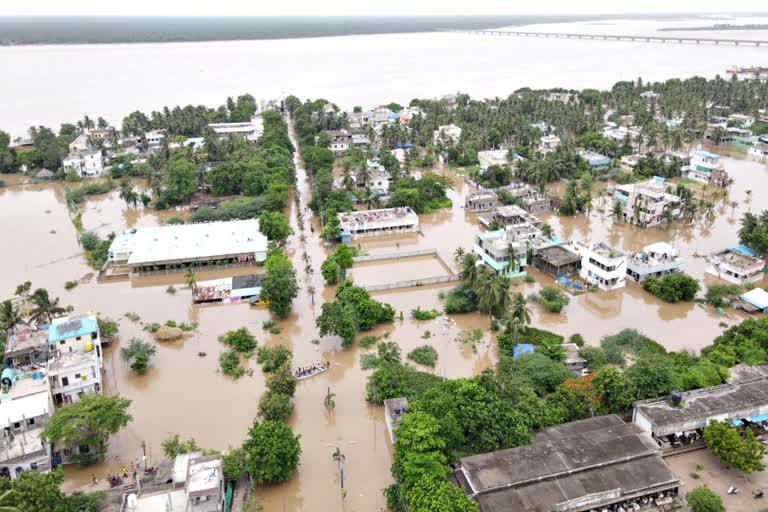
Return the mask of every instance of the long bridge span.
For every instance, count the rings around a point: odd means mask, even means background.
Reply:
[[[584,34],[574,33],[535,32],[523,31],[478,30],[445,29],[446,32],[464,33],[486,35],[544,38],[581,39],[639,42],[703,44],[743,46],[768,47],[768,40],[734,39],[719,39],[704,37],[651,36],[641,35]]]

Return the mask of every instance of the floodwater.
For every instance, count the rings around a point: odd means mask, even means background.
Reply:
[[[638,79],[654,81],[695,76],[714,77],[733,65],[748,66],[762,62],[765,48],[702,45],[524,38],[455,33],[421,33],[252,41],[144,44],[29,46],[0,47],[0,69],[14,69],[13,79],[0,82],[0,128],[15,137],[22,136],[31,125],[59,126],[62,122],[74,122],[87,113],[93,120],[100,116],[117,125],[127,113],[139,109],[146,112],[186,104],[216,106],[228,96],[250,93],[259,99],[271,99],[293,93],[302,99],[324,97],[344,108],[360,105],[371,107],[394,100],[405,105],[412,99],[464,92],[476,97],[505,97],[520,87],[542,88],[563,87],[568,89],[609,88],[618,81]],[[566,31],[585,33],[654,33],[661,26],[703,26],[718,23],[740,24],[761,22],[753,18],[721,19],[706,17],[684,23],[679,20],[601,20],[599,26],[587,22],[519,27],[515,30]],[[77,74],[76,79],[60,80],[51,95],[50,76],[70,77],[72,62],[98,62],[98,72]],[[716,37],[764,37],[766,31],[733,32],[680,32],[682,36]]]
[[[322,301],[333,299],[334,288],[323,283],[318,267],[331,251],[319,240],[317,218],[307,218],[316,228],[312,234],[306,225],[302,243],[292,200],[288,208],[297,236],[290,237],[286,248],[297,270],[301,288],[290,316],[278,322],[283,331],[275,335],[261,329],[261,323],[271,318],[267,310],[240,304],[193,307],[181,274],[104,283],[91,279],[66,292],[64,282],[92,274],[83,257],[65,204],[63,184],[22,185],[20,176],[8,176],[0,197],[4,211],[14,211],[17,222],[4,223],[5,270],[0,277],[0,295],[9,297],[18,283],[30,278],[34,287],[43,286],[79,311],[95,310],[120,322],[119,339],[105,351],[105,393],[118,393],[133,400],[130,411],[135,420],[111,441],[108,462],[84,469],[66,468],[65,490],[88,484],[93,473],[100,479],[142,454],[143,442],[154,464],[162,459],[161,443],[171,432],[196,439],[201,446],[221,450],[240,444],[257,413],[258,400],[265,389],[265,378],[253,360],[244,364],[254,372],[235,381],[218,372],[218,354],[225,348],[216,340],[224,331],[245,326],[257,335],[260,344],[285,346],[293,351],[296,365],[305,365],[319,359],[332,361],[331,372],[300,382],[296,394],[296,408],[288,422],[301,437],[303,452],[298,473],[287,483],[257,488],[254,495],[269,511],[309,511],[318,501],[330,510],[379,510],[386,506],[381,490],[390,483],[391,453],[381,410],[365,402],[365,382],[370,371],[360,370],[359,354],[376,349],[342,349],[330,338],[311,343],[318,337],[314,322]],[[574,296],[564,314],[549,314],[532,304],[533,325],[567,335],[580,332],[590,344],[625,327],[638,328],[670,349],[701,349],[721,331],[720,323],[734,324],[744,317],[731,311],[728,319],[694,303],[667,305],[630,283],[624,290]],[[758,191],[768,190],[768,171],[764,165],[742,158],[725,158],[725,167],[736,180],[729,197],[740,203],[736,210],[718,206],[718,218],[710,224],[643,229],[615,222],[598,198],[590,216],[562,217],[551,214],[542,216],[561,238],[606,242],[620,249],[636,250],[652,242],[669,239],[688,260],[688,272],[708,284],[718,280],[704,273],[705,261],[692,255],[736,244],[738,220],[744,212],[768,209],[768,199]],[[392,304],[405,318],[369,332],[399,342],[404,355],[422,344],[431,344],[441,354],[436,367],[422,369],[451,378],[473,376],[496,363],[499,353],[488,332],[489,318],[481,313],[454,315],[455,326],[443,328],[438,320],[420,322],[410,319],[410,309],[441,309],[440,292],[450,290],[451,283],[374,293],[375,299]],[[461,177],[444,170],[454,179],[453,207],[420,217],[420,233],[358,238],[352,243],[372,255],[433,248],[450,261],[457,246],[471,250],[478,217],[461,208],[470,190]],[[147,375],[136,376],[118,359],[118,347],[134,336],[149,339],[151,335],[123,316],[129,312],[138,314],[143,322],[198,321],[199,329],[178,342],[160,343]],[[116,192],[89,198],[82,206],[84,225],[102,235],[132,227],[161,224],[168,218],[185,212],[144,210],[126,206]],[[406,259],[357,264],[351,273],[367,285],[446,272],[434,257]],[[513,290],[528,294],[553,279],[532,270],[536,283],[515,280]],[[341,496],[338,468],[331,456],[337,444],[345,450],[345,499]],[[253,271],[253,269],[202,271],[197,279],[204,280]],[[309,196],[309,184],[302,169],[297,170],[302,206]],[[336,394],[336,411],[328,415],[322,404],[327,388]],[[456,338],[470,338],[468,331],[481,330],[480,340],[461,342]],[[314,271],[308,276],[304,253]],[[172,284],[178,291],[172,295],[165,291]],[[748,201],[747,189],[756,191]]]
[[[244,363],[254,372],[235,381],[218,372],[219,334],[244,326],[256,334],[260,345],[283,345],[293,351],[295,365],[305,365],[319,359],[332,361],[331,371],[299,383],[290,424],[301,437],[303,452],[298,473],[287,483],[257,488],[254,496],[270,512],[322,509],[354,511],[384,510],[385,501],[380,491],[390,483],[391,453],[381,410],[365,402],[365,382],[370,371],[360,370],[359,354],[376,349],[342,349],[332,340],[319,340],[314,322],[322,302],[333,299],[334,287],[324,285],[319,266],[331,251],[319,241],[317,218],[306,218],[316,226],[313,234],[305,225],[305,242],[300,239],[293,200],[288,205],[295,233],[286,244],[302,286],[289,316],[276,324],[283,330],[275,336],[260,328],[270,312],[243,304],[193,307],[181,274],[98,284],[82,253],[64,201],[65,187],[56,183],[25,185],[19,176],[2,176],[8,186],[0,189],[0,204],[7,217],[0,228],[5,248],[0,283],[0,297],[10,296],[18,284],[28,279],[79,311],[95,310],[120,322],[119,338],[105,352],[105,392],[131,398],[134,421],[111,441],[108,462],[84,469],[66,468],[65,489],[70,490],[117,471],[146,448],[154,465],[162,459],[161,443],[171,432],[196,439],[202,447],[221,450],[240,444],[257,413],[258,400],[265,389],[265,378],[254,361]],[[2,127],[18,136],[29,124],[53,124],[79,118],[86,110],[114,121],[133,108],[151,109],[173,103],[216,104],[228,95],[248,92],[267,99],[289,91],[304,97],[326,96],[344,106],[463,91],[479,96],[507,95],[518,87],[606,87],[621,79],[656,79],[697,74],[712,76],[731,64],[751,65],[762,50],[746,48],[640,44],[597,41],[535,40],[454,34],[416,34],[253,42],[0,48],[0,64],[19,73],[15,80],[0,83]],[[534,325],[566,335],[581,333],[590,344],[625,327],[638,328],[670,349],[701,349],[721,331],[720,323],[737,324],[744,316],[731,312],[729,319],[696,304],[665,304],[630,283],[624,290],[574,296],[564,314],[550,314],[531,304]],[[586,217],[543,216],[560,237],[608,243],[624,250],[638,250],[648,243],[669,239],[688,260],[688,272],[710,284],[718,279],[704,274],[705,260],[693,256],[735,244],[742,213],[768,208],[768,169],[739,155],[723,162],[736,181],[729,198],[740,202],[735,211],[720,205],[715,222],[646,229],[616,223],[600,204]],[[403,355],[428,342],[441,354],[434,372],[453,378],[475,375],[496,363],[499,354],[488,332],[489,317],[478,313],[454,316],[455,326],[444,330],[438,320],[421,322],[410,319],[411,308],[441,309],[440,292],[450,290],[451,283],[375,293],[375,299],[392,304],[405,318],[372,330],[401,344]],[[364,238],[352,241],[371,254],[435,248],[449,261],[458,245],[470,251],[479,223],[461,207],[469,190],[461,177],[453,175],[453,207],[420,217],[420,233]],[[102,235],[130,228],[157,225],[183,212],[126,207],[116,191],[86,199],[81,208],[85,227]],[[148,374],[135,376],[118,357],[119,346],[135,336],[150,340],[150,335],[123,315],[129,312],[139,315],[142,322],[195,321],[200,328],[181,341],[159,344]],[[417,260],[413,266],[384,262],[356,266],[351,273],[360,280],[407,279],[426,271],[445,272],[433,259],[427,266]],[[60,84],[54,97],[39,74],[43,68],[50,76],[75,59],[100,62],[100,73]],[[329,54],[344,62],[377,62],[377,72],[352,68],[348,76],[325,64]],[[513,290],[529,294],[553,279],[533,271],[535,284],[516,279]],[[338,444],[346,455],[343,499],[338,468],[330,456]],[[199,281],[254,271],[250,269],[199,272]],[[311,188],[302,169],[297,172],[303,210]],[[336,410],[329,415],[322,405],[328,388],[335,393]],[[459,343],[459,334],[481,329],[481,339]],[[231,62],[257,61],[261,65],[232,71]],[[66,292],[65,281],[83,279],[78,287]],[[633,59],[614,59],[617,52],[632,53]],[[314,271],[308,275],[305,253]],[[755,191],[749,202],[746,190]]]

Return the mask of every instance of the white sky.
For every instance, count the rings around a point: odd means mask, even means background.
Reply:
[[[547,0],[545,4],[523,0],[477,0],[470,2],[459,0],[295,0],[288,2],[277,2],[273,0],[218,0],[213,2],[190,0],[129,0],[125,1],[103,0],[0,0],[0,15],[101,15],[218,16],[327,15],[453,15],[533,14],[656,13],[684,12],[695,13],[729,12],[733,13],[754,12],[768,12],[768,3],[763,0],[742,0],[738,2],[724,2],[720,0],[645,0],[637,2],[628,0]]]

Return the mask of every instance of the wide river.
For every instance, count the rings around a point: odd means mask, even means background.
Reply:
[[[329,251],[320,243],[316,218],[314,235],[307,230],[305,243],[296,235],[286,244],[302,285],[291,315],[278,323],[280,335],[266,334],[259,325],[271,315],[243,304],[193,308],[181,275],[97,284],[81,253],[60,184],[24,185],[17,176],[3,176],[8,186],[0,190],[0,203],[6,219],[0,226],[4,249],[0,297],[11,296],[16,286],[27,278],[80,311],[96,311],[120,321],[120,338],[105,353],[105,391],[131,398],[134,421],[111,442],[108,462],[89,469],[66,468],[68,490],[118,470],[123,461],[141,456],[141,442],[146,442],[155,463],[162,458],[161,442],[172,432],[195,438],[202,447],[224,450],[241,443],[257,411],[258,400],[265,388],[265,379],[254,361],[253,374],[234,381],[216,371],[222,346],[216,338],[227,330],[247,325],[264,345],[283,345],[293,350],[295,364],[304,365],[319,359],[332,361],[331,372],[299,383],[290,424],[301,437],[303,453],[298,474],[285,484],[256,488],[255,496],[268,512],[315,510],[372,511],[386,508],[381,492],[390,482],[391,455],[382,410],[365,402],[365,381],[370,372],[361,370],[358,347],[343,351],[328,339],[312,345],[317,333],[314,322],[322,301],[332,299],[334,288],[324,285],[318,269]],[[0,82],[0,125],[18,135],[30,124],[55,124],[87,114],[116,120],[128,110],[157,108],[167,104],[218,104],[225,96],[248,92],[267,99],[285,92],[305,97],[324,96],[343,105],[371,105],[420,96],[435,96],[459,90],[480,96],[504,96],[521,86],[607,87],[620,79],[657,79],[722,73],[728,65],[754,63],[768,49],[617,43],[600,41],[534,40],[453,34],[427,34],[223,43],[0,48],[0,63],[14,78]],[[549,314],[532,305],[533,324],[566,335],[581,333],[590,345],[625,327],[638,328],[670,349],[701,349],[722,330],[721,323],[732,325],[744,317],[735,313],[726,318],[696,304],[664,304],[630,283],[625,290],[574,297],[565,314]],[[739,203],[735,210],[719,204],[717,219],[712,224],[646,229],[615,223],[600,201],[589,217],[543,216],[561,238],[606,242],[621,249],[636,250],[655,241],[670,240],[688,260],[688,272],[709,284],[718,280],[704,274],[705,261],[693,255],[736,244],[738,220],[744,212],[768,209],[768,169],[736,152],[724,165],[736,180],[729,197]],[[453,208],[420,217],[421,233],[355,240],[370,253],[435,248],[449,260],[458,245],[470,249],[479,224],[461,208],[469,188],[454,175]],[[423,344],[425,331],[434,333],[429,343],[442,350],[443,335],[436,321],[416,322],[409,318],[412,307],[441,308],[438,293],[450,286],[433,286],[376,294],[377,299],[390,303],[406,317],[372,333],[389,332],[405,352]],[[117,356],[117,347],[134,336],[150,337],[123,315],[136,312],[144,322],[197,321],[201,327],[184,341],[160,344],[148,374],[136,377]],[[471,376],[493,365],[499,357],[483,314],[456,315],[457,328],[446,336],[453,339],[463,330],[483,329],[483,339],[474,346],[451,341],[434,370],[455,377]],[[102,235],[135,227],[156,225],[181,212],[128,208],[115,192],[87,199],[82,208],[84,226]],[[419,260],[409,267],[399,263],[359,266],[352,274],[360,283],[376,284],[385,274],[399,280],[443,273],[438,263]],[[340,494],[338,469],[331,456],[335,445],[344,445],[346,499]],[[534,271],[535,284],[517,283],[515,289],[527,294],[553,280]],[[327,414],[322,400],[328,388],[336,394],[336,412]],[[297,170],[302,204],[309,198],[309,183],[301,169]],[[207,272],[197,276],[202,281],[233,273]],[[65,281],[84,278],[82,284],[66,292]],[[288,209],[297,234],[296,208],[292,200]],[[302,255],[306,252],[315,271],[309,275]],[[179,290],[174,296],[165,292],[170,284]],[[308,287],[317,289],[314,305]]]

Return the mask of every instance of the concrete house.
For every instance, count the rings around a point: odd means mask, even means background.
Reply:
[[[477,194],[466,197],[465,206],[466,211],[471,212],[480,212],[492,210],[498,206],[498,196],[494,193],[485,193],[483,194]]]
[[[69,144],[69,148],[70,152],[74,153],[75,152],[90,151],[93,149],[89,136],[85,134],[80,134],[74,141]]]
[[[0,449],[0,475],[13,480],[24,470],[29,469],[44,473],[51,471],[51,446],[41,435],[43,424],[53,411],[47,381],[43,371],[34,372],[34,380],[29,372],[9,372],[7,368],[3,373],[3,385],[8,387],[7,396],[0,404],[0,427],[3,433]]]
[[[601,171],[608,170],[610,165],[610,158],[604,155],[591,151],[583,150],[578,153],[581,158],[587,161],[590,167],[593,172],[597,171]]]
[[[58,406],[75,402],[87,392],[102,393],[102,347],[95,313],[84,315],[63,317],[53,321],[48,332],[50,357],[48,365],[48,374],[54,404]]]
[[[667,192],[669,186],[663,178],[656,177],[646,182],[621,185],[617,186],[614,195],[616,201],[624,202],[624,214],[627,222],[647,227],[658,225],[664,222],[665,212],[669,211],[673,220],[679,219],[683,213],[684,202],[680,197]]]
[[[439,126],[437,130],[434,131],[433,140],[434,144],[440,143],[445,146],[457,143],[460,139],[462,133],[462,129],[454,124]]]
[[[256,142],[263,132],[263,119],[259,116],[255,116],[248,122],[218,123],[207,124],[216,134],[220,140],[225,138],[232,133],[239,136],[250,142]]]
[[[691,153],[691,158],[690,165],[682,170],[687,177],[708,184],[712,182],[714,174],[718,171],[722,171],[722,163],[719,155],[700,150]]]
[[[604,290],[611,290],[625,287],[627,272],[627,256],[622,252],[610,247],[603,243],[586,244],[578,242],[569,242],[568,247],[581,256],[581,268],[579,274],[585,281]]]
[[[102,154],[100,150],[86,151],[71,153],[62,161],[62,167],[66,170],[72,169],[81,178],[97,177],[102,175],[104,171],[104,164]]]
[[[740,245],[733,248],[717,251],[710,254],[707,258],[709,265],[706,270],[706,272],[733,283],[742,285],[748,282],[756,282],[762,279],[763,275],[762,271],[765,266],[765,261],[757,256],[757,254],[746,246]]]
[[[540,151],[545,152],[550,152],[555,150],[559,145],[561,141],[560,138],[554,135],[547,135],[541,137],[539,147]]]
[[[473,248],[477,259],[492,270],[498,275],[506,277],[517,277],[527,274],[522,268],[527,264],[526,260],[527,248],[525,244],[508,236],[506,229],[475,234],[475,244]],[[510,256],[510,246],[514,251],[515,257]]]
[[[641,285],[648,277],[653,277],[659,279],[666,275],[683,272],[685,265],[685,259],[677,255],[677,251],[669,244],[665,242],[659,242],[645,246],[641,252],[633,253],[630,256],[627,263],[627,278]]]
[[[345,130],[331,130],[326,132],[330,137],[330,144],[329,148],[333,153],[335,157],[342,157],[347,155],[352,142],[352,134]]]

